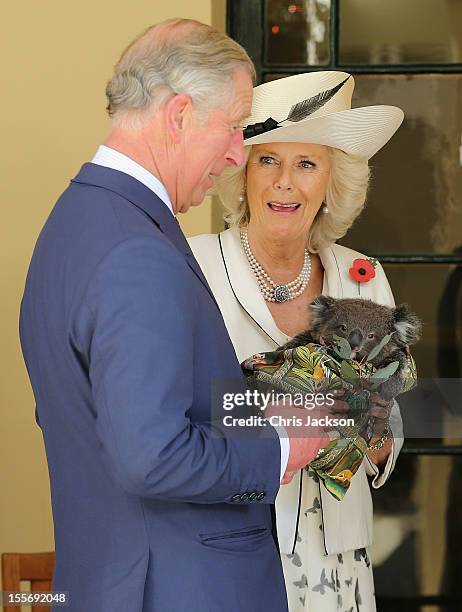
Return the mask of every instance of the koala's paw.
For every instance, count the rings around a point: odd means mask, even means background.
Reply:
[[[395,375],[380,385],[377,391],[382,398],[387,401],[391,401],[404,390],[404,382],[401,376]]]

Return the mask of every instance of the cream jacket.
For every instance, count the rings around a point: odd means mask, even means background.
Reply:
[[[240,362],[254,353],[269,351],[286,342],[290,338],[279,330],[262,296],[242,248],[238,230],[231,228],[218,235],[203,235],[190,238],[189,243],[203,271],[219,305],[229,334]],[[372,541],[372,501],[367,474],[372,477],[371,486],[378,489],[385,483],[394,468],[397,456],[403,444],[403,429],[398,405],[395,401],[390,418],[390,427],[393,434],[393,449],[382,472],[367,457],[353,479],[347,494],[341,502],[336,500],[323,486],[319,486],[322,512],[325,554],[333,554],[369,546]],[[349,270],[354,259],[364,255],[343,246],[334,244],[319,253],[324,270],[323,294],[338,298],[345,297],[364,297],[389,306],[394,306],[394,299],[382,267],[378,263],[375,278],[359,287],[349,276]],[[281,552],[292,553],[295,536],[298,511],[299,489],[302,478],[309,478],[304,470],[299,476],[295,476],[290,484],[281,486],[276,501],[277,528]]]

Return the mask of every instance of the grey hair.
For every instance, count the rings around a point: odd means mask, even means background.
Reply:
[[[364,208],[370,177],[370,172],[367,158],[352,155],[332,147],[327,147],[331,157],[331,170],[326,193],[325,202],[329,210],[329,214],[323,214],[320,209],[312,224],[307,237],[307,248],[312,252],[317,252],[343,237]],[[225,210],[224,220],[231,226],[243,227],[247,226],[250,220],[250,212],[246,197],[240,198],[244,193],[245,183],[246,166],[227,169],[215,182],[215,191],[219,197]],[[251,150],[250,146],[245,148],[247,160]]]
[[[157,26],[150,27],[128,46],[115,66],[113,75],[106,88],[107,110],[115,126],[136,129],[141,129],[152,112],[174,94],[183,93],[190,96],[197,114],[204,117],[213,109],[229,101],[233,91],[233,73],[237,68],[246,69],[255,82],[255,70],[251,60],[243,48],[231,38],[208,25],[191,20],[175,19],[164,23],[156,33]],[[171,36],[165,36],[165,24],[172,32]]]

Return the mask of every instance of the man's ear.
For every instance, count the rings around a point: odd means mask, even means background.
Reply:
[[[163,109],[166,128],[170,137],[175,144],[179,144],[185,127],[192,114],[192,102],[191,97],[185,94],[176,94],[166,102]]]

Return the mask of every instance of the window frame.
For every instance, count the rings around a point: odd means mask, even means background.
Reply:
[[[354,74],[455,74],[462,73],[462,64],[432,64],[364,65],[340,64],[339,59],[339,4],[339,0],[331,0],[329,39],[330,63],[322,66],[292,65],[269,65],[264,63],[264,48],[265,0],[227,0],[227,33],[245,48],[255,64],[258,84],[263,82],[267,74],[297,74],[304,71],[337,70],[344,70]],[[462,264],[462,255],[436,254],[415,254],[375,255],[381,263],[389,266],[405,264],[410,267],[429,264],[433,265]],[[450,446],[436,441],[434,445],[427,441],[420,441],[416,444],[405,443],[401,452],[410,455],[462,456],[462,444]],[[379,602],[386,609],[397,609],[396,606],[405,604],[406,606],[441,605],[456,603],[451,598],[444,595],[425,596],[420,595],[410,598],[400,598],[380,597]]]

